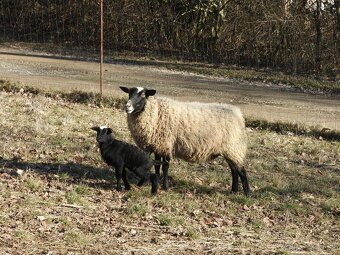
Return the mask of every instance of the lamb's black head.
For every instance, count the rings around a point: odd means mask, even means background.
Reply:
[[[120,87],[122,91],[129,94],[129,99],[125,106],[125,111],[129,114],[142,112],[146,103],[146,99],[150,96],[151,96],[155,95],[156,91],[156,90],[151,89],[147,89],[140,87],[126,88],[128,87]]]
[[[99,127],[92,127],[91,129],[97,132],[97,134],[96,139],[98,143],[104,143],[112,141],[114,139],[113,132],[111,128],[107,128],[106,126],[103,126]]]

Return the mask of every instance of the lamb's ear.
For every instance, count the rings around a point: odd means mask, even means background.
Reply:
[[[113,133],[113,130],[111,128],[107,128],[107,134],[109,134]]]
[[[120,89],[126,93],[129,93],[130,89],[126,87],[120,87]]]
[[[156,90],[152,89],[148,90],[150,89],[146,89],[145,92],[146,97],[152,96],[156,94]]]
[[[92,127],[91,129],[97,132],[101,131],[100,130],[100,128],[96,126],[97,127]]]

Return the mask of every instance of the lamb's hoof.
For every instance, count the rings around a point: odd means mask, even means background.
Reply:
[[[126,186],[125,189],[127,191],[131,189],[131,186]]]
[[[143,178],[142,180],[141,180],[137,183],[137,187],[138,185],[139,187],[143,185],[145,181]]]
[[[116,191],[121,192],[122,191],[122,187],[116,187]]]
[[[163,183],[162,188],[163,190],[167,191],[169,188],[169,184],[170,183],[167,182]]]

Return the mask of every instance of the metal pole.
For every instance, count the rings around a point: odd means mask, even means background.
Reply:
[[[100,24],[101,28],[100,27],[101,32],[100,41],[100,96],[102,99],[103,93],[103,52],[104,36],[103,25],[104,27],[103,16],[103,0],[100,0],[100,20],[101,20]]]

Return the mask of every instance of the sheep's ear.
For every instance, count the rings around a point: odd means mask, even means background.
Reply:
[[[99,132],[100,128],[96,126],[97,127],[92,127],[91,129],[97,132]]]
[[[109,134],[113,133],[113,130],[111,128],[107,128],[107,134]]]
[[[152,89],[148,90],[150,89],[146,89],[145,92],[146,97],[152,96],[156,94],[156,90]]]
[[[129,93],[130,89],[126,87],[120,87],[120,89],[126,93]]]

